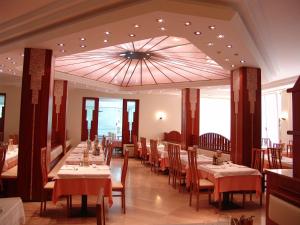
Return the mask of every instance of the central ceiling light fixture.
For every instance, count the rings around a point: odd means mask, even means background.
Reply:
[[[120,53],[119,56],[129,59],[133,59],[142,60],[150,59],[153,54],[153,53],[146,52],[132,51],[125,51],[127,52]]]

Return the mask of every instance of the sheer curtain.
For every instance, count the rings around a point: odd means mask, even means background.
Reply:
[[[271,142],[274,143],[279,143],[279,120],[281,109],[281,94],[279,93],[268,93],[262,95],[262,138],[270,138]]]
[[[220,134],[224,136],[229,139],[230,139],[230,99],[222,98],[201,98],[200,101],[200,135],[206,133],[211,132]]]

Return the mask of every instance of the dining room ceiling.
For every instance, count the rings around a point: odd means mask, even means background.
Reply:
[[[293,26],[293,19],[300,15],[296,14],[297,8],[292,6],[299,3],[295,0],[287,0],[293,4],[272,4],[268,1],[238,1],[234,0],[206,1],[189,1],[166,0],[164,5],[159,0],[143,1],[128,1],[116,0],[108,2],[98,2],[78,0],[72,1],[49,0],[44,3],[32,8],[24,5],[24,10],[12,10],[11,15],[7,13],[1,14],[0,55],[0,73],[15,76],[22,76],[23,52],[24,47],[52,49],[56,59],[55,68],[55,79],[68,79],[70,82],[112,90],[129,91],[139,89],[197,87],[213,85],[228,85],[230,81],[229,76],[230,70],[242,66],[258,67],[262,69],[262,83],[266,84],[274,81],[296,76],[299,71],[299,64],[294,64],[299,58],[299,54],[294,54],[296,47],[294,39],[298,37],[299,32],[297,28]],[[161,38],[166,40],[156,46],[167,45],[177,39],[186,45],[169,49],[173,53],[158,51],[148,57],[146,48],[139,53],[133,49],[132,42],[135,46],[152,39],[152,45]],[[295,33],[289,37],[290,41],[279,40],[273,32],[284,29],[286,34]],[[2,4],[0,11],[7,10],[19,1],[13,0]],[[277,24],[268,23],[279,10],[276,18]],[[289,15],[281,11],[280,7],[290,11]],[[273,12],[266,11],[269,5]],[[108,55],[101,51],[111,51]],[[189,51],[197,52],[192,56]],[[30,6],[35,1],[30,0]],[[92,73],[92,67],[97,71]],[[116,48],[121,45],[124,49]],[[268,29],[272,35],[268,36]],[[279,23],[282,17],[284,22]],[[283,33],[277,32],[280,37]],[[94,61],[89,61],[92,56]],[[195,57],[189,61],[189,57]],[[282,45],[285,49],[281,50]],[[288,55],[289,50],[292,54]]]

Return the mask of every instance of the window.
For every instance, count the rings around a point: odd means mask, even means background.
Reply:
[[[102,138],[103,135],[108,136],[115,140],[115,139],[120,140],[122,139],[122,115],[123,103],[122,99],[109,99],[101,98],[99,99],[98,130],[98,136]]]
[[[211,132],[216,133],[217,133],[224,136],[229,139],[230,139],[230,120],[231,116],[230,113],[230,99],[216,98],[201,98],[200,101],[200,135]]]
[[[1,94],[0,95],[0,118],[3,118],[4,114],[5,99],[5,95]]]

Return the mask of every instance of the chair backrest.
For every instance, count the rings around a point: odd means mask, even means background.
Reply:
[[[124,156],[124,160],[122,168],[121,178],[121,182],[124,188],[125,186],[126,177],[128,166],[128,161],[129,151],[126,150]]]
[[[188,164],[190,175],[190,180],[193,185],[195,188],[199,187],[199,175],[197,165],[197,151],[195,149],[191,149],[187,151],[188,153]]]
[[[273,143],[273,148],[281,149],[281,151],[283,151],[285,146],[285,144],[283,143]]]
[[[4,132],[0,132],[0,142],[3,142],[4,140]]]
[[[0,145],[0,176],[1,178],[1,174],[4,166],[6,154],[7,147],[3,145]]]
[[[150,139],[150,146],[151,158],[151,162],[157,163],[158,161],[158,153],[157,144],[157,140]]]
[[[174,153],[173,152],[174,160],[174,164],[176,165],[174,165],[177,170],[180,171],[182,170],[182,167],[180,153],[180,145],[174,145],[173,149]]]
[[[265,162],[264,156],[265,150],[260,149],[256,148],[252,148],[252,152],[251,167],[260,171],[261,172],[263,172],[264,166],[264,160]]]
[[[134,156],[137,157],[138,155],[138,139],[136,135],[133,135],[132,140],[133,138],[134,152]]]
[[[174,145],[170,143],[167,144],[168,157],[169,165],[169,169],[173,170],[174,168],[174,159],[173,157]]]
[[[289,145],[293,145],[293,140],[289,140],[288,143]]]
[[[142,152],[141,156],[142,154],[142,158],[146,157],[147,153],[147,151],[146,138],[142,137],[140,139],[141,142]]]
[[[280,148],[268,148],[267,151],[269,167],[271,169],[282,169],[281,159],[281,155],[282,151]]]
[[[9,139],[12,139],[13,140],[13,144],[16,145],[18,145],[19,137],[17,134],[12,134],[14,135],[9,135]]]
[[[48,181],[48,175],[47,160],[47,148],[45,147],[44,146],[41,150],[41,167],[42,177],[43,187]]]
[[[103,134],[101,143],[102,145],[103,150],[106,146],[106,138]]]
[[[107,154],[106,161],[106,165],[110,166],[110,164],[112,156],[112,149],[113,151],[112,145],[110,142],[107,147]]]

